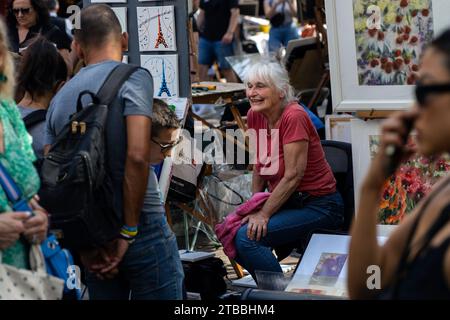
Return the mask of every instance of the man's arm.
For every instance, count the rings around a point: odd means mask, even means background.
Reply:
[[[124,222],[127,227],[137,227],[138,225],[148,181],[149,170],[148,155],[150,147],[151,129],[151,118],[141,115],[130,115],[126,117],[127,135],[127,145],[123,189],[123,202]],[[103,258],[102,262],[92,263],[91,270],[105,276],[110,276],[109,273],[114,271],[121,261],[128,249],[129,244],[127,240],[119,238],[104,247],[100,252]]]
[[[131,115],[126,117],[127,131],[127,150],[123,188],[124,210],[124,221],[127,226],[133,227],[138,225],[140,215],[147,186],[149,170],[149,165],[147,160],[150,146],[151,118],[144,116]]]
[[[233,40],[234,33],[238,25],[240,12],[239,8],[233,8],[229,11],[231,11],[231,15],[227,31],[223,37],[222,40],[223,43],[228,44],[232,42]]]

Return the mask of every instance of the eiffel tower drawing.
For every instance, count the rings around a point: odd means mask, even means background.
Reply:
[[[168,48],[168,46],[164,37],[161,27],[160,14],[158,14],[158,36],[156,41],[155,48],[158,48],[161,44],[166,48]]]
[[[159,90],[158,96],[161,97],[163,93],[166,93],[170,98],[171,94],[167,86],[166,78],[165,73],[165,63],[163,59],[162,61],[162,77],[161,86]]]

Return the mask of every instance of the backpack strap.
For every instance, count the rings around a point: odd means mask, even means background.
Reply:
[[[104,105],[109,105],[113,101],[117,94],[120,89],[126,80],[128,80],[132,73],[141,67],[133,65],[125,64],[120,64],[114,68],[112,72],[109,74],[104,83],[100,89],[97,95],[100,101]]]
[[[23,119],[26,129],[28,130],[35,125],[46,120],[46,118],[47,110],[43,109],[39,109],[30,113],[26,116]]]

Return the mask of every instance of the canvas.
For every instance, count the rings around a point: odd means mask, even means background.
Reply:
[[[356,41],[358,75],[359,85],[413,85],[416,81],[415,73],[419,71],[419,61],[425,45],[432,40],[434,33],[432,1],[428,0],[417,1],[397,0],[391,1],[353,0],[354,22]]]
[[[138,30],[139,38],[139,45],[140,51],[176,51],[176,39],[174,10],[174,6],[156,6],[152,7],[137,7]]]
[[[350,115],[325,115],[326,140],[330,140],[351,143],[351,121],[353,117]]]
[[[317,264],[309,283],[311,285],[317,285],[332,286],[336,283],[346,261],[348,256],[347,254],[335,253],[322,253]]]
[[[450,170],[450,157],[447,155],[437,158],[427,158],[415,155],[400,166],[396,173],[386,180],[380,200],[378,219],[381,225],[397,225],[407,214],[411,212],[429,191],[436,181]],[[352,152],[354,175],[354,185],[356,206],[357,208],[360,198],[360,188],[370,166],[371,160],[377,152],[379,143],[381,120],[371,120],[365,121],[358,119],[351,119]],[[414,143],[411,138],[409,143]]]
[[[433,36],[437,35],[450,26],[448,15],[450,11],[450,1],[444,0],[325,0],[327,20],[328,40],[333,107],[335,111],[392,110],[402,110],[410,107],[414,101],[414,92],[415,74],[419,69],[419,59],[425,45],[429,43]]]
[[[291,281],[284,291],[305,294],[326,295],[343,298],[348,298],[347,283],[348,261],[348,253],[351,237],[347,235],[317,234],[313,234]],[[378,232],[377,240],[381,246],[387,239]]]
[[[411,213],[417,205],[431,190],[434,184],[450,170],[450,158],[448,154],[437,157],[426,157],[415,154],[405,161],[391,177],[387,179],[383,187],[382,196],[380,200],[379,211],[378,215],[380,224],[396,225],[402,221],[407,214]],[[380,135],[371,135],[369,138],[369,144],[371,159],[376,155],[379,145]],[[414,137],[410,137],[408,144],[411,146],[415,145]]]
[[[178,54],[172,55],[141,55],[141,66],[149,70],[153,78],[154,86],[154,97],[160,98],[177,97],[179,89],[178,72]]]

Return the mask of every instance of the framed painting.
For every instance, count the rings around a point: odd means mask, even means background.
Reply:
[[[426,157],[415,154],[402,163],[394,174],[386,180],[382,190],[378,210],[378,222],[382,225],[396,225],[403,220],[405,216],[412,212],[417,205],[430,191],[435,183],[450,171],[450,158],[448,154],[437,157]],[[380,120],[364,121],[357,119],[351,120],[353,162],[355,186],[355,200],[359,202],[359,191],[362,182],[369,168],[371,161],[378,151],[380,136]],[[416,139],[412,134],[407,144],[413,145]]]
[[[348,256],[351,237],[347,235],[313,234],[302,257],[301,261],[285,291],[290,292],[304,294],[333,296],[335,297],[348,298],[347,282],[348,276]],[[388,233],[383,232],[377,227],[377,240],[380,245],[383,245],[387,239]]]
[[[413,102],[413,86],[416,80],[420,57],[426,45],[437,35],[450,26],[450,20],[447,15],[450,10],[450,1],[444,0],[326,0],[327,26],[329,43],[330,67],[333,98],[333,106],[335,111],[388,110],[399,110],[409,107]]]

